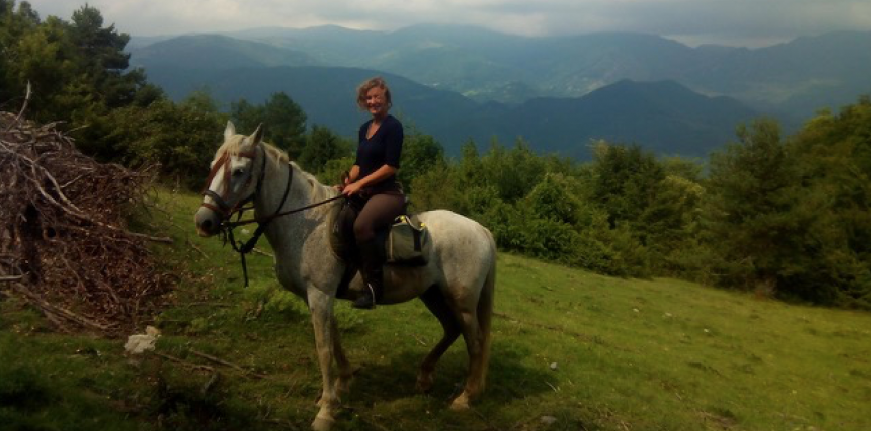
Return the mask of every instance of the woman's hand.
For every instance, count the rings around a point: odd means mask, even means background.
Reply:
[[[342,192],[346,186],[353,182],[350,177],[350,172],[348,171],[343,171],[340,177],[340,184],[333,185],[332,187],[340,192]]]
[[[351,196],[359,192],[362,187],[360,183],[361,182],[356,182],[345,185],[342,190],[341,190],[343,194],[347,196]]]

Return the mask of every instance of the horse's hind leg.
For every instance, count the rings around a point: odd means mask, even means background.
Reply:
[[[438,319],[442,326],[443,330],[443,335],[441,339],[428,354],[422,362],[417,379],[417,389],[422,392],[428,392],[431,388],[433,384],[433,375],[437,362],[444,353],[454,342],[459,336],[461,332],[460,325],[457,317],[451,309],[437,286],[433,286],[420,297],[420,298],[433,315]]]
[[[463,311],[460,313],[461,317],[462,333],[466,342],[469,359],[469,368],[463,392],[452,402],[451,409],[458,410],[464,410],[469,408],[471,401],[476,400],[483,390],[483,376],[484,368],[483,341],[479,327],[477,315],[474,309],[471,311]]]

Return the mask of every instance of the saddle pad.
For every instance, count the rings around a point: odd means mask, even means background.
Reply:
[[[431,247],[430,242],[429,229],[414,216],[410,217],[403,215],[397,218],[395,222],[391,227],[386,246],[387,263],[407,265],[424,265],[427,263]]]

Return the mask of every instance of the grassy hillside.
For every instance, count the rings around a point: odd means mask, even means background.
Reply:
[[[341,303],[338,310],[344,343],[353,362],[360,367],[337,429],[397,430],[871,430],[867,408],[871,403],[871,314],[785,305],[669,279],[644,280],[610,278],[502,253],[498,263],[496,314],[488,392],[472,411],[457,414],[445,409],[465,370],[465,347],[458,342],[440,362],[433,394],[419,396],[413,389],[418,363],[440,335],[437,323],[419,302],[358,312]],[[305,429],[313,418],[320,381],[307,314],[300,300],[277,289],[268,255],[256,254],[250,257],[251,287],[244,291],[237,257],[217,240],[195,238],[191,220],[200,198],[163,191],[159,195],[160,208],[144,216],[138,230],[173,236],[175,246],[154,245],[181,282],[170,306],[151,323],[163,330],[156,352],[139,359],[123,356],[123,341],[51,332],[45,320],[13,298],[0,299],[0,429],[200,430]]]

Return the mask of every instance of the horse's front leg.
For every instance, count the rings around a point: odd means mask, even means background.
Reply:
[[[333,298],[313,288],[309,290],[308,299],[312,320],[319,365],[322,376],[322,392],[318,403],[320,409],[312,424],[312,428],[317,431],[328,431],[335,422],[335,416],[340,406],[332,375],[333,347],[331,323],[333,319]]]
[[[333,352],[338,368],[338,377],[335,383],[335,386],[339,396],[349,393],[350,389],[350,382],[353,377],[354,371],[341,345],[337,322],[334,314],[330,320],[330,326],[333,345]]]

